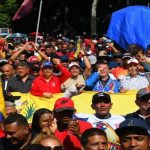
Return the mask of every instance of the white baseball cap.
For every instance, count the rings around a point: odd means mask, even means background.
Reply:
[[[127,63],[128,65],[132,63],[137,64],[138,66],[139,63],[137,59],[133,58],[132,58],[128,60]]]
[[[69,64],[69,70],[74,66],[78,67],[80,70],[81,68],[78,63],[74,62],[73,62]]]

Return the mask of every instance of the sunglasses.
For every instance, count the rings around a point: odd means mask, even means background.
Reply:
[[[46,148],[49,150],[63,150],[65,149],[61,146],[55,146],[54,148],[48,147]]]
[[[54,68],[50,66],[46,66],[42,68],[44,69],[42,70],[48,69],[52,69]]]

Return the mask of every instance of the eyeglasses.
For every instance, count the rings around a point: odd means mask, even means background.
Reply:
[[[49,150],[63,150],[65,149],[61,146],[55,146],[54,148],[48,147],[46,148]]]

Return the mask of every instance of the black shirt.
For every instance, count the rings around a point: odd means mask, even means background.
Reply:
[[[25,82],[21,82],[23,81],[18,77],[20,76],[16,76],[12,78],[8,81],[7,90],[7,92],[15,92],[28,93],[30,91],[31,85],[34,79],[34,77],[29,75],[26,81]]]
[[[2,144],[0,142],[0,150],[5,150]]]
[[[20,146],[18,145],[12,145],[9,140],[8,141],[5,137],[1,139],[0,142],[0,150],[20,150]],[[31,143],[32,139],[33,140],[35,136],[35,134],[30,130],[31,137],[28,143],[23,149],[23,150],[27,148]]]
[[[128,114],[125,116],[125,119],[131,119],[136,118],[140,120],[145,120],[145,121],[149,126],[150,128],[150,117],[146,118],[145,119],[140,116],[139,109],[138,111]]]

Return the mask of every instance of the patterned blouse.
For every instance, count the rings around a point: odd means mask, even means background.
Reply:
[[[143,76],[138,75],[134,77],[128,76],[127,76],[121,79],[120,82],[121,88],[129,90],[138,90],[142,88],[148,87],[149,86],[149,82],[147,78]]]

